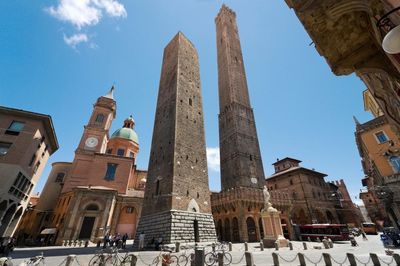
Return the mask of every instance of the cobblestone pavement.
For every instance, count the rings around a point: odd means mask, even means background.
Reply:
[[[346,253],[352,253],[356,256],[358,265],[374,265],[369,259],[369,253],[376,253],[381,259],[381,265],[396,265],[394,261],[391,262],[392,257],[385,255],[385,250],[382,245],[378,236],[368,236],[368,241],[363,241],[361,237],[356,238],[360,246],[356,247],[351,247],[349,242],[335,243],[333,249],[323,249],[322,243],[311,242],[307,242],[308,250],[303,250],[303,243],[294,241],[293,243],[294,249],[283,248],[278,251],[271,249],[267,249],[260,251],[259,243],[249,243],[249,249],[253,254],[255,265],[260,266],[268,266],[273,265],[272,252],[278,252],[280,259],[280,265],[299,265],[299,261],[296,255],[300,252],[306,256],[306,261],[307,265],[325,265],[324,261],[322,258],[322,253],[329,253],[337,263],[333,262],[333,265],[339,265],[346,259]],[[38,248],[17,248],[12,254],[14,265],[17,265],[30,257],[42,254],[45,256],[45,263],[52,266],[65,265],[66,255],[75,254],[77,259],[73,265],[88,265],[91,258],[96,253],[97,247],[40,247]],[[144,251],[139,253],[135,252],[129,252],[138,256],[138,266],[153,265],[157,265],[152,261],[161,253],[156,251]],[[244,244],[234,244],[232,254],[232,265],[246,265],[244,254]],[[189,256],[193,249],[189,249],[181,253]],[[211,251],[211,247],[207,246],[205,253]],[[348,261],[342,265],[349,265]],[[395,250],[396,253],[400,253],[400,250]],[[317,249],[313,247],[321,247],[322,249]],[[132,244],[127,247],[131,248]]]

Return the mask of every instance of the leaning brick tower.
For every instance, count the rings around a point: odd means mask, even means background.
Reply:
[[[141,216],[138,226],[136,240],[142,231],[145,235],[145,242],[162,237],[164,243],[185,242],[202,242],[215,241],[216,237],[213,219],[211,212],[210,193],[208,183],[208,177],[203,115],[198,56],[196,49],[193,45],[180,31],[164,49],[164,53],[157,104],[145,195]]]
[[[265,183],[265,179],[253,111],[250,102],[244,65],[238,30],[236,22],[236,14],[224,5],[216,18],[218,65],[218,79],[220,112],[219,117],[220,156],[221,160],[221,174],[222,190],[225,190],[236,187],[243,187],[262,188]]]
[[[262,189],[265,184],[265,179],[262,161],[256,129],[254,114],[250,102],[249,94],[235,12],[223,4],[215,20],[217,37],[219,104],[220,108],[219,121],[220,164],[221,174],[221,193],[212,193],[212,210],[217,227],[218,236],[221,240],[237,242],[253,242],[260,241],[263,237],[263,230],[260,213],[264,203]]]

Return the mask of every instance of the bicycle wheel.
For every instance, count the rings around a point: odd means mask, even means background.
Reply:
[[[187,256],[186,258],[186,256],[182,254],[182,256],[181,254],[178,258],[178,265],[181,266],[186,266],[188,264],[188,260],[189,260]],[[190,254],[189,257],[190,259]]]
[[[209,266],[210,266],[217,262],[217,258],[215,254],[211,252],[210,252],[206,254],[205,257],[205,264]]]
[[[93,256],[91,260],[90,260],[88,265],[91,266],[99,266],[103,264],[104,260],[104,256],[100,255],[96,255],[94,256]]]
[[[230,265],[232,261],[232,255],[229,253],[224,253],[224,265]]]
[[[179,264],[179,258],[175,255],[171,255],[169,258],[168,265],[174,266],[178,266]]]

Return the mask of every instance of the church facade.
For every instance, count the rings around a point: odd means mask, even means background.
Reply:
[[[59,244],[64,240],[89,239],[94,242],[102,239],[106,233],[115,234],[128,234],[129,238],[135,235],[137,222],[141,212],[147,172],[136,169],[136,160],[139,150],[139,144],[138,137],[134,129],[135,122],[131,116],[124,121],[122,128],[118,129],[110,137],[109,130],[116,115],[116,102],[113,96],[114,86],[107,95],[99,97],[94,105],[93,111],[80,140],[72,162],[61,162],[53,163],[51,172],[35,208],[37,213],[33,223],[33,229],[30,234],[39,234],[45,230],[51,235],[52,242]],[[26,237],[36,237],[23,232],[18,232]]]

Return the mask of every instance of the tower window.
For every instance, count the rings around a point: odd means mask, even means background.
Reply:
[[[133,213],[134,208],[132,207],[126,207],[126,213],[130,213],[128,214]]]
[[[107,149],[107,154],[111,154],[112,153],[112,149],[110,148],[111,149]]]
[[[160,187],[160,180],[157,180],[156,185],[156,195],[159,195],[160,190],[159,192],[160,188],[159,185]]]
[[[12,122],[6,131],[5,134],[14,135],[19,135],[19,134],[22,130],[24,128],[25,124],[24,122],[14,121],[12,121]]]
[[[117,151],[117,155],[120,156],[124,156],[125,152],[125,150],[123,149],[118,149]]]
[[[12,143],[2,142],[0,142],[0,156],[5,155],[8,153],[10,146],[11,148]]]
[[[57,174],[55,181],[57,183],[62,183],[65,175],[66,174],[61,172]]]
[[[253,159],[252,155],[249,155],[249,156],[250,161],[254,160]]]
[[[133,152],[130,152],[129,155],[130,158],[134,158],[135,157]]]
[[[386,134],[382,131],[375,133],[376,138],[379,143],[384,143],[384,142],[388,141],[388,136],[387,138]]]
[[[118,164],[110,163],[108,163],[107,166],[107,170],[105,175],[105,179],[108,181],[111,181],[115,179],[115,175]]]
[[[189,98],[189,105],[192,106],[192,100],[193,99]]]
[[[99,114],[96,116],[95,123],[98,124],[102,124],[104,120],[104,115],[103,114]]]

